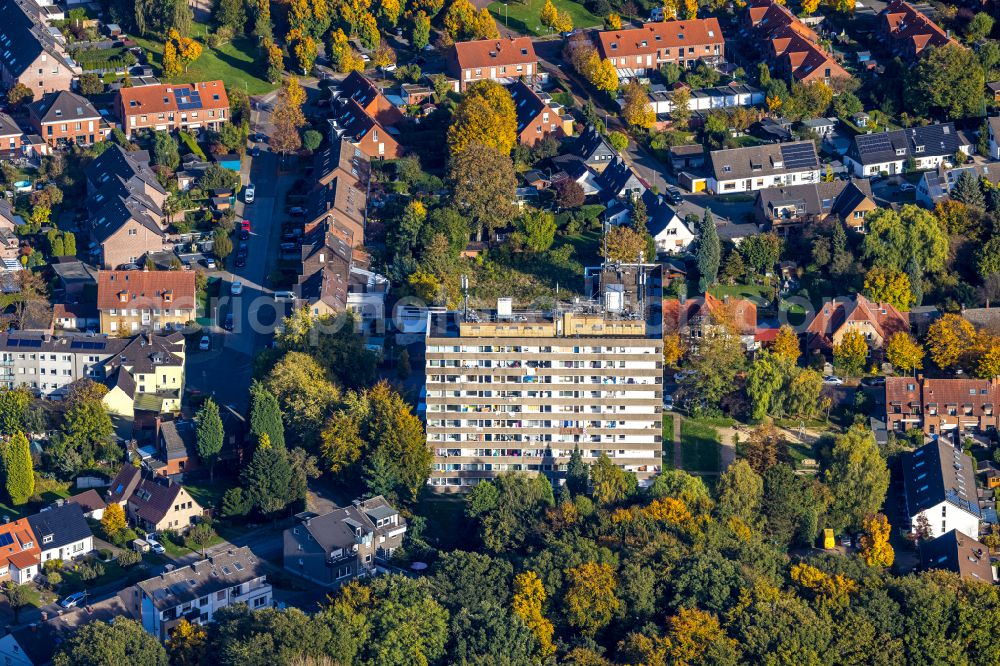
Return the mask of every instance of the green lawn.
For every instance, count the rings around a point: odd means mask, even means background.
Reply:
[[[35,493],[26,505],[16,506],[10,504],[8,499],[0,500],[0,516],[9,517],[12,521],[35,513],[59,499],[68,498],[72,493],[69,482],[62,482],[51,479],[47,479],[35,474]]]
[[[663,419],[662,430],[662,466],[663,470],[670,470],[674,469],[674,444],[673,440],[674,420],[674,415],[663,414],[662,419]]]
[[[681,441],[683,466],[685,470],[693,473],[702,472],[718,472],[720,468],[720,440],[718,432],[713,425],[703,420],[686,419],[681,422]]]
[[[488,9],[500,25],[504,25],[506,12],[506,25],[512,29],[525,34],[538,35],[552,34],[551,30],[541,25],[539,16],[546,0],[524,0],[524,2],[511,3],[493,2]],[[568,0],[553,0],[554,4],[559,11],[568,11],[572,17],[574,28],[585,28],[603,25],[603,20],[590,12],[581,4]]]
[[[718,285],[710,289],[710,293],[717,298],[721,299],[726,296],[734,298],[748,298],[759,302],[764,300],[763,294],[771,292],[770,288],[757,284],[738,284],[736,285]]]
[[[222,80],[229,89],[243,87],[249,94],[254,95],[270,92],[277,87],[266,80],[266,65],[261,58],[255,40],[251,38],[238,38],[215,49],[209,47],[203,43],[203,52],[199,59],[192,63],[187,72],[177,77],[161,79],[169,83],[187,83],[217,79]],[[162,64],[163,44],[150,39],[136,38],[137,43],[145,49],[153,66],[159,71]],[[195,23],[194,37],[202,37],[205,27]]]
[[[184,485],[185,488],[194,499],[204,508],[213,508],[217,510],[221,508],[223,495],[227,490],[235,485],[233,478],[224,478],[220,479],[218,473],[220,465],[216,465],[216,477],[215,481],[211,483],[206,479],[198,481],[194,483]]]

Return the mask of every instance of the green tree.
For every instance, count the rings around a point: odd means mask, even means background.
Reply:
[[[453,157],[449,174],[453,184],[454,202],[459,211],[471,218],[479,230],[492,231],[501,228],[514,219],[516,212],[514,204],[517,181],[511,159],[494,148],[476,144],[472,144]]]
[[[721,244],[717,232],[711,210],[706,208],[704,215],[699,226],[699,237],[696,255],[699,274],[699,289],[704,293],[716,282],[721,260]]]
[[[106,666],[111,665],[142,664],[146,666],[168,666],[169,661],[165,650],[158,638],[147,632],[139,622],[120,616],[109,622],[93,622],[85,624],[70,635],[67,641],[58,648],[53,663],[57,666]]]
[[[271,444],[280,448],[285,446],[284,430],[281,411],[275,396],[261,382],[253,381],[250,388],[250,407],[249,411],[250,433],[253,442],[259,442],[266,435]]]
[[[32,395],[25,387],[19,387],[12,389],[0,389],[0,435],[9,436],[21,431],[28,409],[32,402]]]
[[[322,142],[322,134],[314,129],[310,129],[303,132],[302,139],[303,147],[312,152],[318,149]]]
[[[860,426],[854,426],[845,434],[837,437],[831,450],[829,463],[825,472],[824,479],[832,495],[832,502],[829,512],[829,520],[837,528],[860,528],[866,516],[877,513],[881,508],[889,483],[889,472],[872,432]]]
[[[745,460],[737,460],[720,475],[717,488],[719,513],[724,517],[732,516],[739,518],[749,525],[756,523],[760,516],[759,510],[763,495],[763,480]]]
[[[293,477],[293,472],[285,447],[271,444],[266,434],[261,439],[257,449],[250,462],[241,472],[241,480],[250,504],[264,515],[273,514],[285,508],[290,500]]]
[[[217,535],[211,524],[207,521],[203,521],[198,523],[188,531],[186,541],[192,549],[199,550],[203,558],[206,557],[206,550],[211,543],[216,539]]]
[[[197,448],[199,459],[209,467],[210,475],[210,480],[214,480],[214,467],[224,443],[225,433],[219,410],[213,399],[208,398],[196,414],[197,432]]]
[[[482,544],[492,553],[501,553],[518,548],[526,542],[533,528],[541,519],[545,509],[549,506],[546,490],[541,482],[522,473],[502,473],[492,480],[478,484],[467,496],[465,515],[476,523]]]
[[[979,180],[977,176],[971,171],[963,171],[955,183],[951,193],[951,198],[967,205],[978,209],[982,211],[986,209],[986,198]]]
[[[79,78],[80,93],[85,96],[92,96],[104,93],[104,84],[100,77],[96,74],[91,72],[84,72]]]
[[[426,13],[422,11],[418,11],[414,16],[410,35],[411,43],[415,48],[423,48],[429,43],[431,28],[430,19]]]
[[[622,132],[617,131],[613,131],[608,134],[608,141],[614,149],[620,153],[626,150],[628,146],[628,136]]]
[[[747,395],[750,399],[752,419],[759,421],[774,411],[773,407],[780,404],[780,397],[778,393],[784,385],[788,371],[788,362],[765,350],[754,362],[747,373],[746,388]]]
[[[591,483],[594,499],[601,504],[607,505],[621,502],[634,493],[637,487],[636,477],[615,464],[603,453],[590,467]]]
[[[370,490],[411,502],[415,500],[429,477],[432,456],[427,446],[422,422],[413,413],[401,396],[383,381],[365,392],[369,413],[363,428],[363,436],[369,445],[364,472],[364,479]]]
[[[240,35],[244,32],[247,16],[244,0],[219,0],[215,7],[214,18],[218,25],[227,27],[231,30],[233,35]]]
[[[33,466],[29,442],[23,433],[18,432],[2,445],[2,454],[3,476],[7,493],[13,505],[18,506],[25,504],[34,493],[35,484]]]
[[[759,275],[765,275],[773,271],[780,257],[782,246],[782,239],[773,233],[763,233],[761,234],[753,234],[744,239],[738,246],[739,251],[745,263]]]
[[[1000,236],[993,236],[982,245],[976,254],[976,268],[979,275],[985,282],[991,275],[1000,273]]]
[[[958,118],[975,115],[980,112],[985,81],[984,70],[975,52],[955,44],[949,44],[942,46],[929,48],[906,74],[904,89],[904,102],[917,116],[927,116],[933,113],[946,118]]]
[[[539,254],[549,249],[554,241],[556,229],[555,219],[551,212],[541,210],[529,209],[522,214],[518,220],[519,231],[523,236],[526,247],[532,253]]]
[[[567,570],[567,588],[564,600],[567,620],[570,625],[581,630],[584,634],[593,636],[601,629],[608,625],[622,605],[617,596],[617,580],[614,570],[609,564],[589,562]]]
[[[180,163],[180,157],[177,142],[169,132],[163,131],[157,131],[153,133],[153,163],[159,166],[165,167],[171,170],[176,170]]]
[[[931,212],[910,204],[905,204],[898,213],[889,209],[879,209],[865,217],[869,230],[862,243],[863,258],[872,265],[897,271],[903,271],[912,256],[925,271],[935,272],[943,269],[948,253],[948,235]]]
[[[567,469],[565,482],[566,486],[574,496],[587,493],[589,484],[589,471],[587,466],[583,459],[579,446],[575,445],[574,450],[567,465]]]
[[[315,448],[319,440],[319,432],[334,406],[340,399],[340,390],[328,377],[328,373],[313,356],[302,352],[289,351],[275,364],[265,380],[265,387],[277,400],[289,432],[295,436],[296,440],[310,448]]]
[[[93,462],[100,458],[105,458],[117,462],[121,455],[120,449],[114,445],[114,428],[109,415],[102,402],[102,398],[107,392],[107,388],[90,380],[82,380],[74,384],[67,399],[68,406],[62,426],[64,443],[78,454],[83,462]]]
[[[989,14],[985,12],[977,12],[969,22],[966,27],[965,31],[966,37],[969,43],[974,43],[989,36],[993,29],[994,23],[994,18]]]
[[[222,228],[217,228],[213,235],[213,253],[220,262],[224,261],[232,252],[233,248],[233,244],[229,232]]]
[[[700,339],[697,348],[688,360],[688,369],[691,373],[681,381],[680,390],[683,395],[699,402],[704,401],[706,407],[716,408],[724,396],[736,390],[734,384],[737,375],[745,369],[746,355],[739,337],[734,335],[714,334]]]
[[[0,586],[0,590],[7,601],[14,615],[14,624],[19,624],[20,613],[23,608],[31,604],[33,590],[28,584],[17,584],[12,581],[6,581]]]
[[[223,496],[222,503],[222,515],[227,518],[232,518],[246,515],[252,508],[249,497],[241,487],[234,487],[226,490]]]

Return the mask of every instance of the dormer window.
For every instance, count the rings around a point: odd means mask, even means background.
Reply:
[[[921,145],[917,145],[919,146],[915,146],[915,153],[923,153],[925,149],[925,146]]]
[[[171,303],[172,301],[172,292],[168,291],[163,293],[163,301],[167,303]]]
[[[897,156],[905,156],[906,152],[906,148],[897,148],[895,152]]]
[[[731,173],[732,171],[732,167],[729,165],[724,165],[723,168],[723,172],[726,173]]]
[[[53,540],[53,535],[49,534],[51,535],[47,535],[43,536],[42,543],[45,544],[51,543]]]
[[[124,303],[128,303],[128,292],[124,291],[120,292],[119,293],[119,300]]]
[[[618,47],[617,42],[612,42],[611,45],[611,49],[613,50],[617,50]]]

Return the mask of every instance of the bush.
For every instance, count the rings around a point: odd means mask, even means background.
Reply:
[[[45,561],[43,565],[43,569],[46,574],[58,571],[62,569],[64,565],[63,559],[53,559]]]
[[[107,561],[111,560],[113,556],[113,552],[110,549],[104,548],[98,550],[98,554],[99,558],[103,561]]]
[[[54,588],[62,583],[63,578],[61,574],[57,571],[53,571],[45,575],[50,588]]]
[[[94,580],[104,575],[105,569],[102,563],[95,561],[91,563],[82,563],[77,568],[77,572],[81,580],[86,582]]]
[[[119,547],[124,546],[139,537],[134,530],[127,528],[108,536],[112,544]]]
[[[142,561],[142,555],[140,552],[133,550],[125,550],[120,553],[117,559],[118,564],[123,568],[128,568],[137,564]]]

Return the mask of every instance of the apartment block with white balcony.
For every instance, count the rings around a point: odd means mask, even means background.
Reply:
[[[646,484],[660,471],[661,456],[662,366],[662,338],[647,336],[647,323],[641,316],[591,303],[545,313],[514,312],[508,299],[501,299],[496,311],[432,315],[426,341],[426,417],[428,445],[434,455],[429,484],[440,491],[463,491],[504,471],[543,473],[555,479],[562,477],[574,448],[579,447],[586,462],[592,462],[604,454]]]

